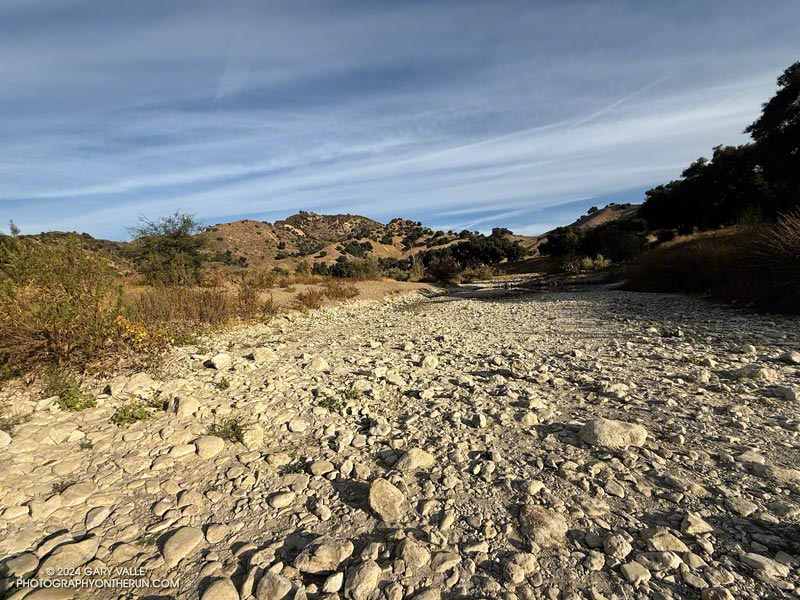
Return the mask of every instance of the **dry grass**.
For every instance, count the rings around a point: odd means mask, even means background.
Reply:
[[[774,224],[736,229],[669,245],[647,253],[638,260],[629,272],[625,288],[636,291],[663,292],[681,292],[705,294],[763,311],[800,314],[800,212],[783,216]]]
[[[357,297],[359,294],[359,290],[355,285],[338,281],[329,281],[322,284],[324,288],[323,294],[332,300],[342,301],[351,299]]]
[[[119,339],[117,321],[122,309],[121,288],[108,262],[102,255],[85,251],[78,236],[71,236],[55,243],[43,243],[32,240],[7,237],[0,238],[0,375],[10,376],[45,365],[81,364],[118,351],[125,342]]]
[[[266,320],[277,310],[270,295],[265,301],[262,293],[250,285],[242,284],[236,290],[177,286],[131,287],[124,289],[120,279],[102,254],[86,250],[78,236],[68,236],[49,242],[5,236],[0,238],[0,379],[55,366],[69,370],[80,370],[120,362],[140,362],[188,332],[197,331],[198,326],[222,326],[237,320]]]
[[[184,322],[196,325],[206,325],[217,326],[226,324],[238,319],[267,319],[275,312],[271,300],[261,301],[259,292],[252,287],[242,283],[235,294],[223,289],[215,289],[180,287],[154,287],[134,295],[128,302],[128,315],[136,322],[147,324],[163,324]]]
[[[244,279],[244,284],[257,289],[264,290],[274,288],[285,288],[299,284],[308,285],[320,283],[325,279],[321,276],[312,274],[304,271],[293,273],[265,269],[259,271],[251,272],[246,275]]]
[[[324,303],[325,295],[323,291],[314,287],[296,295],[295,300],[295,306],[300,310],[304,311],[318,309],[322,307]]]

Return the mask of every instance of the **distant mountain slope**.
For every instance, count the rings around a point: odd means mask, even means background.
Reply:
[[[642,204],[621,204],[611,203],[600,209],[594,210],[579,218],[569,226],[583,231],[593,229],[603,224],[613,221],[632,218],[636,216]]]
[[[343,258],[353,260],[372,255],[381,258],[405,259],[417,253],[461,243],[464,238],[455,232],[435,231],[419,222],[397,218],[385,224],[362,216],[349,214],[323,215],[301,211],[296,214],[273,223],[253,220],[243,220],[209,226],[199,235],[205,240],[206,268],[234,271],[246,268],[255,269],[281,268],[291,271],[302,262],[332,264]],[[586,230],[614,220],[634,217],[640,205],[626,204],[610,204],[605,207],[583,216],[568,226]],[[124,274],[134,274],[133,268],[125,253],[130,243],[96,239],[86,234],[81,234],[86,250],[105,253],[112,258],[118,271]],[[509,233],[509,240],[517,242],[527,250],[530,259],[537,257],[537,248],[548,236],[526,236]],[[45,241],[56,241],[66,235],[57,231],[30,236]],[[525,269],[526,261],[521,261],[519,268]]]
[[[332,264],[342,256],[352,259],[372,254],[382,258],[406,258],[417,252],[460,242],[456,233],[431,230],[420,223],[404,219],[395,219],[385,224],[357,215],[323,215],[302,211],[297,214],[273,223],[249,220],[213,225],[200,234],[205,240],[208,258],[220,264],[235,267],[271,268],[276,267],[292,269],[302,261]]]

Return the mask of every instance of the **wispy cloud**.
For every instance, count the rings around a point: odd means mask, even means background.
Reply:
[[[0,130],[4,135],[0,166],[0,210],[30,231],[57,228],[120,237],[141,212],[156,217],[181,207],[214,222],[245,216],[270,219],[301,209],[331,212],[361,212],[380,220],[402,215],[446,228],[505,226],[534,233],[578,214],[598,198],[638,199],[641,190],[675,176],[686,164],[718,143],[735,143],[773,90],[776,74],[795,59],[800,9],[790,0],[774,2],[768,12],[746,2],[677,3],[631,7],[623,2],[595,3],[463,2],[335,5],[319,1],[266,4],[244,0],[235,5],[199,0],[190,6],[144,0],[136,4],[40,0],[0,4]]]

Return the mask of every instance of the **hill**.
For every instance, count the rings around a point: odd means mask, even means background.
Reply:
[[[208,258],[218,266],[259,268],[281,268],[292,270],[302,261],[332,264],[342,257],[349,259],[363,258],[369,254],[382,258],[405,259],[418,252],[459,242],[459,236],[452,232],[435,231],[417,222],[397,218],[385,224],[361,216],[345,214],[323,215],[302,211],[276,223],[248,220],[213,225],[200,234],[205,240]]]
[[[600,209],[592,210],[578,219],[568,226],[584,231],[593,229],[610,222],[634,218],[638,214],[641,204],[621,204],[611,203]]]
[[[248,219],[211,225],[198,234],[203,239],[204,267],[206,271],[233,274],[247,270],[281,269],[292,272],[303,262],[329,266],[341,261],[362,259],[371,256],[389,261],[403,261],[418,253],[455,246],[469,239],[471,233],[434,230],[417,221],[396,218],[385,224],[359,215],[343,214],[325,215],[302,211],[273,223]],[[102,253],[110,257],[119,275],[134,276],[136,271],[128,258],[128,251],[135,242],[121,242],[98,239],[84,233],[80,237],[86,251]],[[636,215],[639,205],[627,204],[610,204],[578,219],[567,227],[587,231],[614,221],[629,219]],[[538,236],[517,235],[507,230],[503,235],[512,243],[516,242],[526,251],[527,259],[515,262],[506,269],[519,273],[539,270],[530,260],[537,258],[539,247],[553,232]],[[69,234],[58,232],[48,232],[25,237],[47,242],[56,242]]]

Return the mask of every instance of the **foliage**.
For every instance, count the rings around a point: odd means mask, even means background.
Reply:
[[[0,372],[10,375],[41,365],[71,364],[80,365],[118,350],[125,343],[116,336],[116,320],[121,311],[122,292],[108,263],[101,254],[86,252],[78,236],[71,234],[56,242],[44,243],[33,239],[4,236],[0,237]]]
[[[243,443],[246,429],[246,425],[241,417],[226,417],[220,421],[212,423],[208,428],[208,434],[219,437],[228,442],[233,443]]]
[[[427,272],[434,281],[445,282],[452,282],[456,281],[463,268],[453,256],[441,256],[443,257],[434,256],[429,262],[427,268]]]
[[[359,280],[372,280],[380,278],[381,274],[378,259],[374,256],[370,256],[359,260],[349,260],[340,258],[336,263],[327,268],[327,274],[333,277],[340,278],[347,278]]]
[[[126,426],[136,422],[146,420],[151,417],[152,408],[136,398],[132,398],[128,403],[119,407],[111,417],[110,422],[118,426]]]
[[[140,217],[140,224],[130,229],[134,239],[128,252],[129,256],[148,283],[166,285],[192,285],[200,283],[201,275],[203,238],[197,235],[203,229],[194,215],[177,212],[172,215],[152,221],[144,216]]]
[[[369,252],[373,250],[372,244],[368,241],[359,243],[355,240],[351,240],[343,245],[341,251],[344,254],[349,254],[357,258],[364,258],[367,254]]]
[[[445,247],[427,251],[422,254],[422,260],[426,268],[426,272],[435,280],[444,282],[455,281],[460,273],[466,269],[476,269],[482,266],[494,266],[506,261],[520,260],[525,254],[525,250],[519,243],[508,238],[509,230],[501,228],[495,228],[490,236],[464,231],[458,236],[465,241]]]
[[[776,223],[748,228],[740,227],[733,230],[658,248],[642,256],[629,270],[626,288],[635,291],[670,292],[683,292],[705,294],[761,310],[796,314],[800,313],[800,213],[796,212],[780,218]]]
[[[744,217],[751,218],[754,214],[769,221],[800,206],[800,61],[788,67],[778,79],[778,91],[763,107],[761,116],[744,131],[752,136],[752,143],[735,146],[716,146],[711,159],[699,158],[682,173],[681,178],[648,191],[640,213],[651,228],[708,229],[735,224]]]
[[[582,230],[572,227],[561,227],[549,234],[546,241],[540,245],[539,250],[542,254],[551,256],[559,260],[565,270],[575,272],[583,270],[594,270],[598,263],[590,257],[602,256],[614,262],[630,260],[643,251],[646,245],[645,229],[647,225],[640,219],[629,219],[609,222],[592,229]],[[582,263],[582,259],[588,259]]]
[[[96,406],[96,401],[94,397],[89,394],[83,393],[73,378],[60,369],[50,368],[45,374],[45,380],[44,393],[47,397],[58,396],[56,403],[61,409],[67,411],[79,411]]]
[[[599,253],[593,258],[585,256],[577,257],[576,256],[566,257],[562,263],[562,268],[565,272],[570,273],[592,272],[604,270],[612,264],[611,261]]]
[[[460,275],[460,281],[464,283],[470,283],[476,281],[482,281],[491,280],[495,275],[493,270],[489,267],[485,265],[482,265],[476,268],[469,268],[464,270]]]
[[[236,266],[244,268],[248,267],[248,262],[246,256],[239,256],[238,258],[234,258],[230,249],[229,249],[224,252],[217,252],[214,256],[213,261],[222,263],[229,266]]]

